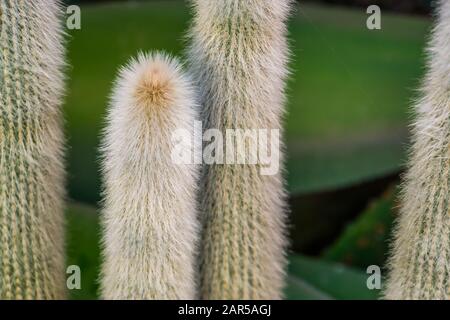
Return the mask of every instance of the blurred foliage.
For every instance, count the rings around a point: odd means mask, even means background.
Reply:
[[[81,290],[71,290],[70,295],[71,299],[95,299],[97,298],[100,258],[99,235],[100,237],[99,216],[95,208],[77,203],[72,203],[69,207],[67,211],[67,264],[80,266],[81,272]]]
[[[432,8],[432,4],[434,0],[297,0],[302,1],[331,4],[351,6],[357,6],[366,8],[371,5],[378,5],[381,9],[390,10],[398,12],[411,13],[429,13]]]
[[[390,185],[398,181],[398,174],[393,174],[366,182],[357,184],[352,186],[333,190],[325,190],[317,193],[301,194],[290,198],[291,218],[291,233],[292,247],[294,251],[312,255],[318,255],[326,248],[333,244],[342,232],[345,231],[347,226],[360,216],[361,212],[366,208],[372,199],[377,199],[386,189]]]
[[[365,26],[365,11],[315,6],[303,4],[288,24],[292,41],[292,75],[288,90],[289,100],[286,128],[288,155],[287,165],[289,189],[292,194],[302,194],[345,187],[398,171],[404,159],[403,146],[407,140],[405,114],[422,72],[422,50],[429,21],[423,18],[384,14],[382,31],[368,31]],[[69,140],[69,180],[70,196],[75,200],[94,204],[99,200],[100,181],[98,155],[99,138],[112,84],[119,67],[140,50],[162,49],[180,55],[185,47],[184,38],[190,17],[186,3],[174,1],[106,4],[97,6],[82,6],[82,30],[70,32],[68,51],[70,65],[67,103],[65,107]]]
[[[431,11],[432,3],[436,0],[296,0],[299,2],[308,2],[328,4],[334,4],[346,6],[354,6],[367,7],[374,4],[379,5],[383,9],[385,9],[402,12],[427,13]],[[68,4],[91,3],[97,3],[117,1],[118,2],[147,1],[147,2],[154,1],[162,1],[160,0],[64,0],[64,2]],[[169,0],[163,0],[166,1],[171,1]],[[170,0],[173,1],[178,1],[176,0]]]
[[[62,0],[63,3],[68,4],[96,4],[116,2],[122,2],[124,3],[129,2],[127,3],[136,2],[159,2],[163,1],[167,2],[172,1],[176,1],[180,2],[180,0]]]
[[[371,265],[386,266],[386,261],[389,250],[389,243],[392,237],[392,229],[393,223],[397,210],[397,194],[395,191],[395,187],[391,187],[378,199],[372,202],[366,210],[352,223],[348,225],[342,234],[333,245],[324,251],[323,258],[330,261],[340,262],[347,265],[360,268],[364,270]]]

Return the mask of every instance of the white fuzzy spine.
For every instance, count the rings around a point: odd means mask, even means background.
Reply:
[[[401,212],[397,225],[392,255],[390,262],[390,272],[385,294],[386,299],[450,299],[450,213],[449,209],[450,191],[449,185],[450,173],[450,0],[441,0],[439,3],[438,20],[433,32],[428,52],[429,56],[428,71],[422,90],[422,97],[415,106],[416,120],[413,126],[413,142],[408,172],[404,180]]]
[[[194,299],[196,290],[194,271],[198,230],[196,212],[197,166],[188,164],[174,164],[171,159],[172,147],[172,135],[177,128],[191,131],[198,111],[194,89],[189,78],[176,60],[162,54],[157,53],[148,55],[141,54],[121,70],[115,85],[108,113],[103,147],[104,199],[103,219],[104,235],[103,239],[104,255],[102,278],[102,294],[104,299]]]

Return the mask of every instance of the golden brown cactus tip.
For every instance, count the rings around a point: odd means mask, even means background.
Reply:
[[[198,219],[196,211],[196,197],[198,170],[195,165],[174,163],[172,159],[173,145],[173,134],[180,129],[192,132],[198,112],[196,95],[189,76],[183,71],[178,60],[162,53],[140,54],[121,70],[113,90],[102,147],[103,163],[104,203],[102,212],[103,238],[102,297],[108,299],[196,299],[195,262],[198,233]]]
[[[0,299],[64,299],[66,295],[64,239],[64,187],[65,173],[63,161],[64,146],[63,123],[61,111],[64,86],[64,45],[61,18],[62,11],[58,1],[50,0],[16,1],[0,0],[0,180]]]
[[[401,211],[397,223],[392,253],[389,264],[390,270],[385,292],[385,299],[450,299],[450,217],[449,213],[450,193],[450,121],[450,0],[440,0],[438,7],[437,22],[433,31],[428,51],[428,71],[422,89],[422,97],[416,104],[414,109],[416,117],[413,127],[412,144],[408,171],[403,182]]]
[[[138,57],[136,61],[137,64],[142,66],[141,74],[136,74],[137,80],[135,94],[136,103],[140,105],[152,107],[162,107],[169,104],[175,100],[174,93],[175,95],[174,85],[176,85],[176,75],[179,71],[178,68],[169,57],[161,53],[154,54],[150,59],[141,53]]]

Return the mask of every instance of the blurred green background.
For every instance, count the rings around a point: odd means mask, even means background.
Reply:
[[[424,70],[424,48],[431,23],[429,16],[382,12],[382,30],[367,30],[366,25],[367,14],[363,8],[352,8],[305,2],[298,6],[289,23],[292,53],[291,76],[288,89],[289,99],[286,127],[288,187],[290,193],[292,250],[287,297],[292,299],[309,298],[378,298],[379,291],[369,291],[366,286],[366,268],[373,264],[384,267],[396,204],[396,187],[405,159],[405,151],[408,141],[407,125],[410,120],[410,106]],[[69,264],[78,264],[83,271],[82,290],[72,292],[73,298],[95,298],[98,285],[99,243],[98,209],[101,190],[98,147],[110,90],[118,68],[139,51],[164,50],[181,57],[186,44],[185,37],[191,15],[188,4],[182,0],[161,1],[82,3],[81,30],[69,30],[68,51],[68,86],[65,110],[68,145],[68,182],[71,204],[69,211],[68,238]]]

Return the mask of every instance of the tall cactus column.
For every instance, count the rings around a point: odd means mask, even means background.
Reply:
[[[266,1],[260,0],[193,0],[194,20],[190,33],[191,43],[189,51],[190,64],[201,91],[203,129],[218,129],[225,135],[227,129],[253,129],[281,130],[285,98],[284,91],[287,72],[288,49],[286,35],[286,24],[291,2],[287,0]],[[260,165],[246,164],[213,164],[204,166],[201,195],[202,220],[203,224],[200,260],[200,294],[203,299],[281,299],[285,276],[286,258],[285,222],[286,218],[284,182],[280,172],[273,175],[261,175]]]
[[[173,156],[177,147],[173,138],[177,131],[186,131],[190,141],[198,111],[197,99],[189,76],[183,72],[178,60],[159,53],[145,55],[141,54],[122,69],[117,79],[108,113],[108,121],[103,142],[103,167],[105,190],[103,216],[104,238],[104,262],[102,270],[102,294],[105,299],[196,299],[195,259],[198,234],[198,220],[196,208],[196,195],[198,179],[198,168],[188,160],[180,162],[174,160]],[[194,151],[187,143],[181,145],[181,152]]]
[[[386,299],[450,299],[450,209],[449,205],[450,195],[450,33],[450,0],[440,0],[439,5],[439,14],[428,52],[429,56],[428,71],[422,90],[423,96],[415,106],[416,118],[413,129],[413,143],[409,168],[403,187],[402,208],[397,227],[393,253],[390,263],[391,270],[386,288]]]
[[[0,299],[60,299],[65,297],[63,210],[64,193],[63,136],[61,109],[61,99],[63,91],[63,39],[60,29],[59,5],[55,0],[0,0]]]

